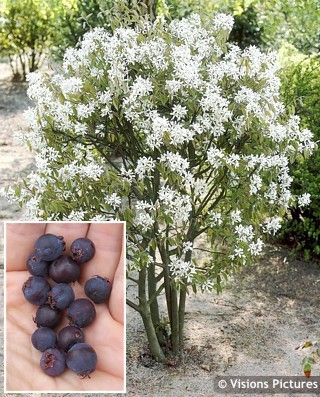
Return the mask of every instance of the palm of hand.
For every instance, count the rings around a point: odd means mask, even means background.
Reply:
[[[83,224],[56,225],[49,224],[44,231],[46,224],[22,225],[8,225],[7,238],[7,262],[6,283],[7,287],[6,318],[6,348],[7,383],[6,387],[8,391],[19,390],[85,391],[118,390],[124,389],[123,380],[124,355],[123,328],[123,273],[121,253],[122,249],[122,225],[117,224],[114,232],[114,224],[91,225]],[[30,275],[25,269],[25,261],[32,248],[35,239],[44,232],[64,235],[68,247],[75,238],[86,235],[94,241],[97,249],[97,253],[93,260],[82,268],[81,279],[73,285],[76,298],[85,297],[83,290],[84,282],[91,276],[98,274],[113,280],[113,287],[108,305],[103,304],[95,305],[97,314],[95,321],[89,326],[84,329],[85,339],[96,351],[98,356],[97,370],[90,377],[82,379],[68,369],[60,377],[52,378],[43,373],[39,366],[41,353],[33,348],[30,338],[36,327],[33,320],[37,308],[25,300],[22,291],[22,285]],[[65,316],[59,329],[68,324]]]

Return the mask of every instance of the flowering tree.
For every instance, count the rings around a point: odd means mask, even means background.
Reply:
[[[312,135],[309,130],[300,130],[298,117],[286,116],[284,107],[279,99],[279,83],[275,55],[262,53],[254,47],[243,50],[226,42],[233,23],[231,16],[217,14],[209,24],[202,23],[198,15],[166,23],[158,18],[153,24],[145,23],[134,28],[117,28],[112,35],[100,28],[86,34],[79,48],[66,50],[62,73],[51,76],[36,74],[29,75],[29,95],[36,103],[36,107],[27,112],[31,129],[21,137],[35,150],[37,169],[19,186],[6,192],[9,197],[17,196],[31,218],[47,219],[100,220],[114,218],[127,221],[128,253],[128,278],[137,285],[137,298],[127,303],[140,313],[145,327],[152,355],[159,361],[166,361],[168,349],[176,356],[182,349],[186,295],[189,289],[206,291],[221,290],[224,281],[232,272],[255,259],[263,251],[263,234],[274,234],[280,227],[280,217],[293,199],[290,193],[291,180],[288,165],[295,157],[313,149]],[[164,293],[169,327],[163,327],[157,299]],[[300,205],[307,204],[310,197],[306,194],[298,198]]]

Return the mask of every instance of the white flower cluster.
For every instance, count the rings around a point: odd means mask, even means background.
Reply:
[[[184,261],[184,260],[175,256],[173,256],[169,265],[169,268],[171,273],[173,277],[176,281],[181,281],[189,283],[192,281],[192,278],[196,271],[193,263]]]
[[[298,197],[298,203],[299,207],[303,207],[309,205],[311,201],[311,195],[309,193],[306,193],[302,194],[302,195]]]
[[[116,29],[112,35],[101,27],[86,34],[77,48],[67,50],[64,58],[63,73],[52,77],[35,73],[29,75],[29,97],[36,102],[36,108],[27,112],[30,128],[23,138],[35,150],[37,169],[20,189],[20,200],[26,204],[29,213],[40,217],[44,207],[41,199],[46,193],[52,202],[71,201],[73,194],[76,198],[59,218],[83,220],[89,217],[101,217],[100,209],[110,208],[118,219],[128,219],[128,231],[150,234],[155,230],[159,233],[158,241],[167,241],[173,251],[179,247],[189,255],[193,246],[188,230],[191,226],[210,233],[226,245],[225,266],[262,253],[263,243],[259,236],[263,232],[274,234],[280,227],[279,209],[288,207],[293,201],[290,189],[289,159],[298,153],[304,154],[314,148],[311,131],[300,129],[298,116],[287,118],[280,97],[277,60],[274,53],[265,53],[252,46],[244,50],[225,42],[233,24],[232,16],[217,14],[210,25],[204,25],[198,15],[167,23],[158,20],[143,30],[123,27]],[[180,280],[196,281],[198,276],[193,263],[174,256],[170,261],[171,275]],[[307,193],[298,197],[298,205],[302,207],[311,201]],[[213,283],[202,281],[203,289],[212,289]]]
[[[192,209],[191,199],[189,195],[184,195],[173,189],[167,186],[162,186],[159,191],[159,199],[160,205],[164,207],[164,212],[171,216],[175,225],[181,226],[185,222],[189,221],[189,216]]]

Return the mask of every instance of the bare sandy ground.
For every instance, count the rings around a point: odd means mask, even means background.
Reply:
[[[127,308],[127,395],[131,397],[145,396],[164,397],[218,396],[213,390],[214,377],[218,375],[248,376],[259,375],[301,375],[301,356],[295,349],[306,337],[314,340],[319,337],[320,313],[320,297],[319,293],[320,273],[319,264],[287,258],[289,251],[283,248],[269,247],[264,257],[255,267],[245,269],[231,280],[229,286],[222,295],[208,294],[190,295],[187,302],[186,327],[186,346],[182,364],[176,367],[166,367],[151,360],[149,356],[142,323],[138,315],[131,309]],[[17,129],[25,127],[22,114],[30,104],[25,94],[26,86],[19,84],[14,84],[9,81],[9,68],[4,63],[0,65],[0,184],[10,184],[29,171],[32,166],[32,155],[24,148],[14,142],[13,134]],[[18,219],[21,213],[17,207],[0,198],[0,220]],[[134,287],[129,284],[127,292],[131,297],[135,295]],[[1,226],[0,250],[3,246],[3,229]],[[3,265],[3,251],[0,251],[0,264]],[[1,284],[1,298],[4,290]],[[2,361],[2,349],[2,345],[0,351]]]
[[[17,143],[14,138],[15,132],[24,129],[26,125],[23,115],[24,110],[26,110],[30,104],[26,94],[26,85],[19,83],[13,83],[10,81],[11,75],[9,66],[5,63],[0,63],[0,187],[6,186],[15,182],[22,176],[26,174],[30,168],[32,161],[32,157],[31,153]],[[0,197],[0,221],[4,220],[15,219],[19,218],[19,210],[18,206],[9,203],[2,197]],[[3,226],[1,221],[0,234],[1,242],[3,238]],[[2,258],[3,250],[3,244],[0,244],[0,258]],[[2,259],[0,265],[2,266],[3,262]]]
[[[132,311],[128,309],[127,322],[128,337],[127,344],[129,391],[130,396],[148,396],[151,389],[154,396],[182,396],[213,396],[217,395],[213,390],[214,377],[219,375],[242,376],[256,376],[271,375],[285,376],[302,375],[301,364],[301,355],[295,349],[301,342],[308,338],[313,340],[319,338],[319,307],[320,299],[319,295],[320,269],[319,264],[304,262],[292,259],[284,261],[288,253],[286,249],[269,247],[264,257],[256,266],[245,269],[234,277],[223,294],[219,296],[212,294],[191,295],[187,301],[186,330],[186,348],[184,362],[179,368],[166,368],[151,361],[146,350],[141,352],[141,347],[146,343],[142,325]]]

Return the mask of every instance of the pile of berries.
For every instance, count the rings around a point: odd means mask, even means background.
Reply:
[[[93,303],[105,303],[111,293],[111,284],[109,280],[99,276],[95,276],[86,281],[84,289],[85,293],[91,300],[83,298],[75,300],[75,294],[69,283],[77,281],[80,276],[81,265],[92,259],[95,253],[95,247],[93,242],[86,238],[77,238],[70,246],[71,256],[64,255],[65,242],[63,237],[50,234],[44,234],[35,241],[34,251],[27,260],[27,267],[31,275],[22,288],[26,300],[33,304],[38,306],[34,320],[38,328],[32,335],[31,340],[34,347],[41,352],[40,366],[45,373],[50,376],[59,376],[68,368],[82,377],[86,377],[96,369],[97,355],[95,351],[89,344],[85,343],[85,337],[82,329],[92,323],[96,316],[96,311]],[[57,334],[54,330],[61,321],[65,310],[69,321],[69,325],[61,329]]]

